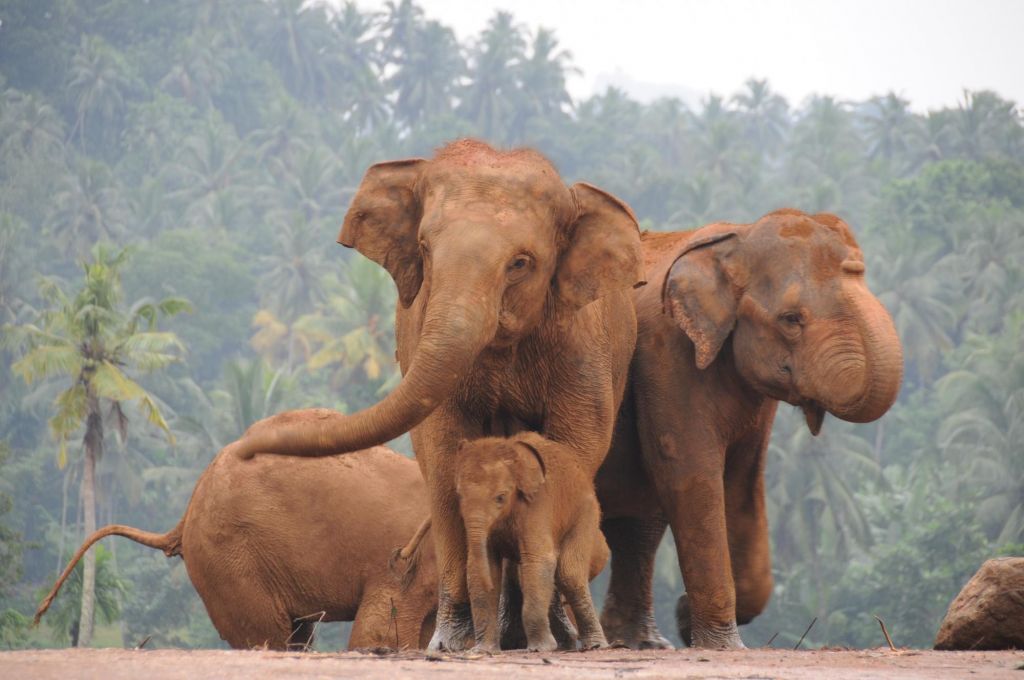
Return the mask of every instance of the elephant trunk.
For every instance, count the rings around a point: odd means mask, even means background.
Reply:
[[[471,598],[492,592],[494,585],[491,577],[490,560],[488,548],[488,530],[484,527],[475,525],[467,527],[467,584],[469,588]]]
[[[493,339],[497,330],[497,304],[489,293],[480,294],[473,291],[490,290],[483,286],[474,287],[463,281],[462,288],[435,289],[427,304],[421,334],[409,367],[398,386],[377,404],[348,416],[324,408],[312,422],[305,420],[291,424],[285,417],[279,425],[251,430],[235,444],[239,456],[247,457],[259,452],[314,457],[354,451],[385,443],[409,431],[429,416],[439,404],[453,393],[460,379],[466,375],[480,353]]]
[[[869,292],[862,281],[845,283],[845,296],[850,306],[853,327],[849,329],[859,341],[859,369],[855,375],[841,366],[841,362],[833,362],[825,373],[827,387],[822,391],[833,395],[832,399],[821,399],[822,405],[835,416],[846,421],[864,423],[878,419],[892,406],[898,394],[903,374],[902,348],[891,317],[876,297]]]

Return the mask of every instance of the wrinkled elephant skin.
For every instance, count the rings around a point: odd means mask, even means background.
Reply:
[[[220,453],[201,476],[180,524],[165,535],[154,534],[118,525],[103,528],[85,541],[37,615],[41,616],[84,551],[104,535],[121,535],[184,560],[190,578],[219,634],[234,648],[307,649],[317,621],[354,621],[349,649],[378,647],[423,648],[432,634],[437,602],[437,569],[429,543],[408,563],[389,567],[392,551],[406,543],[416,532],[428,509],[426,488],[416,463],[380,446],[347,456],[313,459],[262,456],[251,463]]]
[[[596,481],[612,556],[612,579],[602,618],[609,639],[637,647],[665,645],[652,619],[651,586],[654,552],[667,523],[673,531],[686,591],[678,606],[680,637],[698,647],[731,648],[743,646],[736,627],[762,612],[773,590],[764,494],[765,456],[778,400],[801,407],[813,435],[819,432],[826,412],[851,422],[869,422],[882,416],[895,401],[902,378],[902,350],[890,316],[865,286],[863,256],[849,227],[836,216],[781,209],[749,225],[713,224],[691,232],[644,234],[643,242],[649,285],[635,294],[639,328],[636,354],[612,449]]]
[[[533,431],[569,447],[592,475],[606,457],[636,338],[636,320],[629,291],[644,281],[638,226],[630,209],[619,200],[585,182],[566,186],[548,161],[532,150],[497,151],[479,141],[463,140],[444,147],[431,160],[415,159],[376,164],[367,171],[346,215],[339,239],[389,270],[400,296],[396,319],[397,353],[404,379],[378,404],[348,417],[327,412],[315,426],[292,423],[287,412],[255,424],[232,450],[243,459],[261,453],[322,456],[383,443],[410,430],[416,456],[428,485],[435,546],[441,575],[437,629],[430,647],[457,651],[474,642],[466,582],[466,546],[454,488],[454,455],[460,440]]]

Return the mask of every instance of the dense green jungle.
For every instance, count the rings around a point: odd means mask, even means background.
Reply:
[[[63,646],[78,640],[82,579],[78,572],[39,628],[30,628],[31,613],[83,536],[89,520],[164,531],[177,523],[198,475],[219,449],[264,415],[315,404],[353,412],[374,402],[397,382],[393,333],[394,286],[384,269],[335,243],[346,205],[370,163],[430,153],[446,141],[471,135],[501,146],[530,145],[550,157],[567,181],[588,180],[628,201],[647,230],[685,229],[713,221],[748,221],[782,206],[837,213],[851,224],[866,254],[868,283],[893,315],[905,349],[906,373],[898,404],[875,424],[855,425],[828,418],[820,436],[812,438],[798,410],[781,406],[766,471],[776,587],[769,609],[741,632],[748,645],[792,646],[815,617],[804,646],[874,647],[884,643],[874,615],[884,619],[897,645],[929,646],[950,601],[985,558],[1024,553],[1024,130],[1019,106],[990,91],[966,91],[950,82],[948,107],[921,113],[897,92],[849,102],[824,94],[787,102],[764,80],[752,79],[738,92],[709,93],[696,108],[671,97],[641,104],[614,87],[579,101],[568,96],[565,82],[576,70],[570,49],[554,33],[498,11],[481,33],[463,42],[411,0],[391,0],[377,13],[346,3],[333,10],[302,0],[5,0],[0,3],[0,613],[0,648]],[[179,560],[121,539],[106,539],[97,554],[94,645],[181,647],[222,646]],[[682,584],[668,536],[655,573],[660,630],[678,644],[672,612]],[[343,641],[336,623],[317,646],[335,650]],[[605,576],[593,586],[601,605]]]

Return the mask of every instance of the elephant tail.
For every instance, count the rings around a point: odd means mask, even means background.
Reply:
[[[400,572],[402,590],[407,589],[411,584],[415,576],[418,564],[420,552],[420,547],[426,534],[429,530],[431,525],[431,518],[428,516],[417,529],[415,533],[405,545],[394,550],[389,561],[389,569],[393,572]]]
[[[163,535],[144,531],[124,525],[108,525],[98,530],[88,537],[77,550],[49,593],[39,606],[34,616],[33,625],[38,625],[42,616],[48,609],[77,564],[91,546],[106,536],[114,535],[123,536],[148,547],[161,550],[169,557],[181,554],[181,543],[185,520],[184,516],[173,529]]]

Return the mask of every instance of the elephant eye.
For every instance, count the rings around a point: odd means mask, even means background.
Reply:
[[[498,494],[495,498],[495,502],[499,505],[505,504],[504,503],[506,499],[506,494],[502,493]]]
[[[785,323],[793,325],[800,325],[803,321],[802,315],[797,312],[786,312],[781,315],[780,319]]]
[[[513,281],[519,281],[529,270],[531,262],[531,258],[526,255],[518,255],[510,262],[507,268],[507,276]]]

